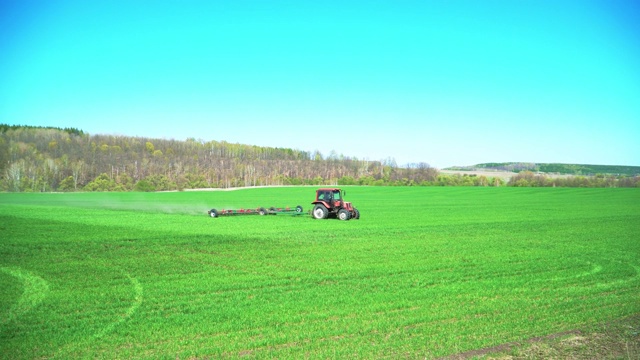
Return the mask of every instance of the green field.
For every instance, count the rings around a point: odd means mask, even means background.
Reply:
[[[134,193],[0,194],[0,356],[5,359],[60,358],[352,358],[433,358],[566,331],[640,313],[640,189],[373,187],[347,187],[347,198],[361,211],[361,220],[315,220],[308,216],[246,216],[211,218],[205,214],[209,208],[292,206],[310,207],[315,188],[298,187],[206,192]]]

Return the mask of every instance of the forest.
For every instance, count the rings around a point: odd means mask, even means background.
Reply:
[[[0,190],[14,192],[135,191],[160,191],[194,189],[284,185],[355,185],[398,186],[569,186],[592,187],[638,187],[640,180],[639,176],[579,176],[566,179],[552,179],[526,170],[508,181],[498,177],[470,176],[443,174],[425,162],[398,166],[393,158],[374,161],[355,158],[333,152],[326,156],[317,151],[308,151],[286,148],[261,147],[220,141],[159,139],[113,135],[90,135],[79,129],[67,128],[20,126],[0,124]]]

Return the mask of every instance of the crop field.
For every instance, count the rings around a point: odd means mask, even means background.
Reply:
[[[437,358],[563,332],[640,313],[640,189],[405,187],[347,187],[347,197],[360,210],[361,220],[316,220],[309,216],[244,216],[209,218],[207,209],[302,206],[309,211],[315,188],[295,187],[202,192],[132,193],[0,194],[0,357],[4,359],[62,358],[165,358],[169,359],[281,358]]]

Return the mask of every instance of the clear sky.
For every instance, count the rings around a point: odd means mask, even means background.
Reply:
[[[342,154],[370,160],[393,158],[399,165],[423,161],[435,167],[509,161],[625,165],[640,164],[640,0],[572,1],[495,0],[284,1],[145,1],[141,0],[77,1],[0,0],[0,123],[78,128],[90,134],[109,134],[183,140],[190,138],[277,147]]]

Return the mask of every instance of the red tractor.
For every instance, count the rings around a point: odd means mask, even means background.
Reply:
[[[319,219],[325,219],[330,216],[335,216],[341,220],[358,219],[360,218],[360,214],[358,210],[352,206],[352,202],[345,202],[343,199],[346,193],[342,190],[338,188],[319,188],[316,193],[316,199],[312,203],[314,207],[311,213],[314,218]]]

